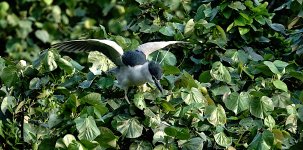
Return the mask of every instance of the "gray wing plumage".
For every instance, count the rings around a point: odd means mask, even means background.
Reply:
[[[141,45],[138,46],[137,50],[142,51],[145,55],[146,57],[150,54],[155,51],[163,48],[172,44],[181,43],[186,43],[188,42],[178,41],[160,41],[158,42],[151,42],[145,43]]]
[[[98,51],[104,54],[109,59],[118,66],[119,66],[123,65],[121,57],[123,54],[123,50],[116,42],[109,40],[89,39],[85,39],[87,40],[76,40],[68,41],[57,43],[51,46],[51,47],[56,49],[60,51],[74,52],[81,51]]]

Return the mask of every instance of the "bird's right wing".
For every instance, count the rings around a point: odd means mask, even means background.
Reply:
[[[180,43],[186,43],[188,42],[180,41],[160,41],[158,42],[151,42],[145,43],[141,45],[138,46],[137,50],[142,51],[145,55],[146,57],[150,54],[155,51],[163,48],[170,45]]]
[[[85,39],[87,40],[74,40],[57,43],[51,46],[51,47],[56,49],[60,51],[74,52],[81,51],[98,51],[102,53],[116,65],[119,66],[123,65],[121,56],[123,55],[123,50],[116,42],[109,40],[89,39]]]

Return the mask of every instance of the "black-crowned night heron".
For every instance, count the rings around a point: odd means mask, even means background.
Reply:
[[[61,51],[91,51],[96,50],[102,53],[112,61],[117,67],[113,72],[118,80],[118,87],[125,91],[125,98],[129,104],[129,101],[127,95],[128,88],[131,86],[138,86],[146,83],[147,82],[154,83],[161,92],[162,94],[163,90],[159,81],[162,75],[162,71],[161,67],[157,62],[153,61],[147,61],[147,56],[153,52],[160,49],[172,44],[181,43],[186,43],[181,41],[171,41],[149,42],[138,46],[136,50],[132,51],[128,51],[124,53],[122,48],[115,42],[110,40],[88,39],[85,40],[75,40],[63,42],[52,45],[52,47]]]

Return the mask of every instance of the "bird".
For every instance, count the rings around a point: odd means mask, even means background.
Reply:
[[[139,86],[144,84],[148,82],[150,83],[154,83],[160,92],[163,93],[163,89],[159,81],[162,76],[162,69],[159,63],[154,61],[148,61],[147,59],[148,55],[158,50],[174,44],[181,43],[187,43],[183,41],[166,41],[148,42],[140,45],[134,50],[124,52],[121,46],[115,42],[111,40],[105,39],[85,39],[81,40],[73,40],[61,42],[51,45],[51,47],[60,51],[72,52],[79,51],[98,51],[102,53],[118,67],[111,69],[117,80],[117,86],[124,90],[124,97],[128,104],[130,104],[127,94],[129,87],[134,86]]]

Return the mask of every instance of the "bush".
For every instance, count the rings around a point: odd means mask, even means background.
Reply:
[[[218,1],[214,0],[192,1],[167,0],[163,1],[152,0],[148,1],[106,1],[89,0],[75,1],[62,0],[54,1],[50,0],[36,1],[0,1],[0,28],[4,31],[0,33],[1,46],[0,69],[1,86],[0,91],[1,104],[0,119],[0,136],[1,148],[6,149],[126,149],[217,149],[221,148],[236,149],[286,149],[299,147],[302,142],[303,103],[302,41],[302,1],[264,1],[260,0]],[[127,104],[123,97],[124,92],[114,86],[114,77],[109,74],[94,75],[89,67],[96,65],[101,66],[104,71],[109,69],[110,63],[96,52],[81,54],[58,53],[56,49],[48,49],[51,44],[65,40],[86,38],[112,39],[126,50],[133,50],[141,43],[150,41],[171,40],[189,41],[189,46],[173,48],[167,53],[162,50],[149,57],[154,60],[163,60],[162,66],[164,73],[161,83],[167,94],[161,95],[153,85],[131,89],[129,93],[131,104]]]

